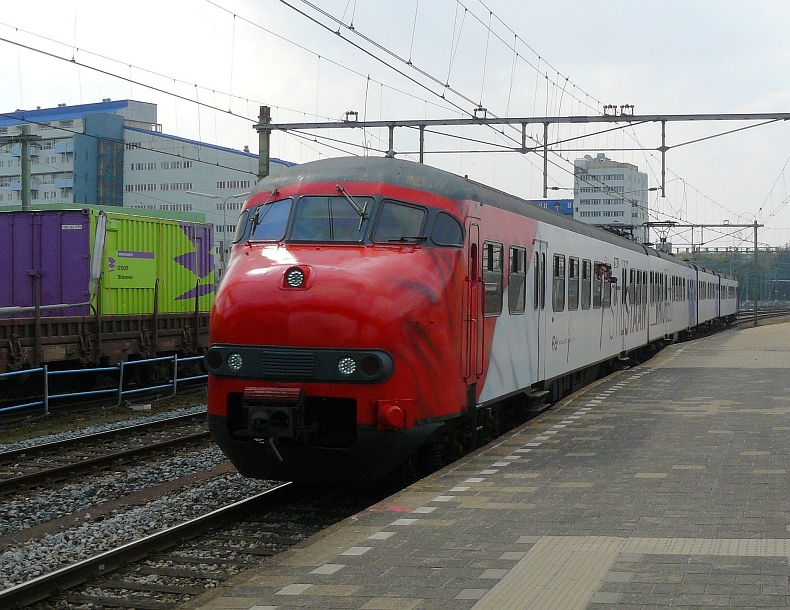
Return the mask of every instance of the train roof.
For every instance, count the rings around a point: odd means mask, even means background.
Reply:
[[[380,182],[427,192],[453,200],[470,200],[504,209],[582,234],[639,252],[644,253],[645,247],[632,241],[537,206],[527,200],[446,171],[423,164],[405,160],[376,157],[341,157],[310,162],[284,169],[275,176],[269,176],[258,183],[252,193],[268,191],[291,184],[317,182]]]
[[[258,182],[251,194],[263,192],[293,184],[317,182],[379,182],[424,191],[456,201],[470,200],[504,209],[556,226],[637,252],[670,260],[675,264],[690,267],[687,262],[638,243],[535,205],[530,201],[446,171],[416,162],[399,159],[357,156],[319,160],[286,168],[275,176],[270,176]]]

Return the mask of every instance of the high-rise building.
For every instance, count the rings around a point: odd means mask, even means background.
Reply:
[[[609,160],[602,152],[594,158],[589,155],[574,162],[574,193],[573,218],[631,238],[640,243],[645,242],[647,233],[644,223],[648,222],[648,175],[639,171],[636,165]]]
[[[215,224],[216,266],[220,277],[244,198],[257,181],[258,156],[246,150],[237,150],[166,134],[157,120],[157,104],[128,100],[113,101],[106,99],[99,103],[70,106],[62,104],[55,108],[17,111],[0,115],[0,137],[15,137],[25,125],[38,140],[31,144],[31,203],[37,208],[53,204],[106,205],[130,208],[141,214],[160,212],[194,212],[203,214],[207,222]],[[12,141],[0,146],[0,206],[18,206],[21,202],[21,144]],[[270,173],[275,174],[291,163],[270,158]]]

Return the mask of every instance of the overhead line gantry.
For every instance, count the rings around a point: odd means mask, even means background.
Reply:
[[[616,106],[606,106],[614,111],[603,115],[554,117],[520,117],[510,118],[488,117],[485,108],[476,108],[474,117],[450,119],[387,120],[359,121],[357,112],[347,112],[345,120],[334,122],[309,122],[272,124],[269,106],[260,106],[259,122],[254,127],[259,133],[261,157],[259,165],[259,179],[268,175],[269,137],[272,131],[307,131],[311,130],[389,128],[389,149],[386,156],[395,157],[394,132],[396,128],[419,128],[420,136],[419,161],[424,163],[424,132],[427,127],[521,125],[521,146],[504,149],[523,154],[541,152],[543,159],[543,198],[548,196],[548,154],[550,149],[548,138],[550,125],[560,124],[628,123],[633,126],[650,123],[661,123],[661,145],[653,150],[661,152],[662,171],[661,176],[661,196],[666,197],[666,153],[673,147],[666,144],[666,124],[673,122],[712,121],[758,121],[773,122],[790,120],[790,113],[720,113],[698,114],[660,114],[636,115],[629,111],[633,108],[625,104],[618,113]],[[527,146],[527,125],[543,124],[543,141],[533,146]]]

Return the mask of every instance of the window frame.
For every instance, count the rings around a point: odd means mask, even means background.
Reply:
[[[419,230],[415,235],[410,237],[420,237],[427,240],[430,237],[425,235],[425,230],[430,214],[428,209],[421,205],[386,197],[377,202],[374,197],[374,204],[377,208],[374,221],[368,232],[371,243],[378,244],[386,244],[391,245],[396,244],[419,244],[423,239],[411,240],[383,240],[377,239],[376,235],[379,229],[379,224],[385,211],[387,205],[390,204],[416,209],[423,212],[423,219]]]
[[[510,245],[509,249],[508,266],[508,310],[511,315],[519,315],[524,314],[526,307],[526,248],[519,246]]]
[[[588,310],[591,308],[592,298],[591,292],[592,288],[592,261],[584,258],[582,261],[581,286],[581,310]]]
[[[565,311],[566,297],[566,279],[567,275],[566,266],[566,257],[564,254],[554,253],[552,260],[552,309],[555,313]]]
[[[569,311],[575,311],[579,309],[579,292],[580,288],[579,265],[579,258],[575,257],[569,256],[566,270],[567,274],[567,307]]]
[[[496,317],[501,315],[503,308],[504,251],[504,244],[491,240],[485,240],[483,244],[482,261],[482,270],[484,294],[484,317]]]

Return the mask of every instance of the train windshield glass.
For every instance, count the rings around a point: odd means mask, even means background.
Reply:
[[[284,199],[260,206],[253,216],[253,222],[250,240],[273,241],[281,240],[284,236],[291,207],[292,199]]]
[[[389,201],[385,201],[372,239],[377,242],[412,241],[420,241],[427,239],[421,234],[427,214],[426,209]]]
[[[361,216],[353,206],[342,196],[305,196],[300,198],[296,206],[290,237],[291,241],[323,242],[361,242],[367,229],[368,215]],[[371,197],[357,197],[353,198],[361,210],[371,209],[373,201]]]

